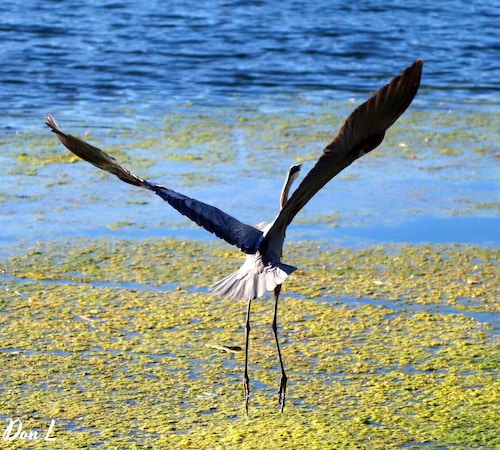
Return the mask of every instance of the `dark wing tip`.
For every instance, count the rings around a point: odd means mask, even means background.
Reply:
[[[421,72],[423,67],[424,61],[424,60],[420,58],[416,60],[412,65],[413,66],[418,66],[420,68],[420,72]]]
[[[386,132],[411,104],[419,89],[423,66],[423,59],[418,59],[404,70],[401,74],[395,77],[355,110],[348,118],[335,139],[327,148],[328,150],[333,145],[339,145],[342,141],[347,148],[353,149],[360,145],[364,147],[362,153],[366,153],[380,144]]]
[[[60,130],[56,122],[52,116],[48,115],[46,118],[45,124],[54,132],[59,140],[67,149],[78,157],[105,171],[115,175],[123,181],[136,186],[146,188],[143,179],[135,175],[120,165],[115,159],[98,148],[74,136],[67,134]]]
[[[282,232],[311,197],[332,178],[355,160],[377,147],[383,140],[387,130],[404,112],[410,105],[419,89],[424,60],[418,59],[352,112],[347,119],[332,142],[326,146],[323,153],[281,211],[267,235],[271,235],[272,231]]]
[[[49,114],[46,118],[45,123],[48,127],[50,127],[53,132],[60,133],[59,127],[58,126],[54,118]]]
[[[410,78],[419,85],[421,77],[424,61],[423,59],[417,59],[400,74],[399,76],[395,77],[396,81],[399,78],[408,79]]]
[[[402,81],[409,85],[413,88],[413,97],[415,96],[418,89],[420,85],[423,68],[424,61],[422,59],[418,59],[406,69],[403,72],[400,76]],[[409,101],[411,102],[413,98]]]
[[[418,59],[404,70],[401,74],[395,77],[386,85],[379,90],[371,99],[374,99],[376,104],[380,103],[382,101],[387,102],[390,106],[391,102],[387,99],[393,99],[395,104],[395,112],[401,113],[409,106],[416,94],[420,85],[423,67],[423,59]],[[370,98],[367,103],[371,100]]]
[[[417,59],[414,63],[405,69],[400,76],[395,78],[389,85],[391,85],[395,82],[398,91],[398,89],[400,84],[404,84],[407,85],[407,90],[411,92],[409,92],[410,102],[416,94],[420,85],[423,68],[424,61],[421,59]]]
[[[413,100],[420,86],[424,60],[418,59],[379,91],[375,96],[379,100],[393,97],[395,105],[395,112],[398,114],[395,120],[406,110]],[[393,124],[387,124],[387,128]]]

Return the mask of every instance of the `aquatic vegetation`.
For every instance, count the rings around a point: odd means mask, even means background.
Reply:
[[[255,302],[251,354],[253,388],[250,418],[244,418],[241,385],[243,354],[237,351],[223,352],[220,347],[243,347],[244,303],[214,299],[206,287],[239,266],[242,255],[221,245],[171,239],[131,240],[117,237],[122,230],[172,226],[165,217],[151,225],[150,200],[131,191],[120,201],[135,213],[110,217],[105,224],[113,237],[102,239],[74,239],[60,235],[57,242],[42,241],[30,247],[12,245],[7,256],[0,262],[0,315],[2,400],[0,404],[0,431],[12,417],[21,419],[25,430],[46,430],[54,418],[54,442],[34,442],[29,445],[42,448],[222,448],[444,448],[499,448],[498,405],[500,357],[498,350],[499,249],[458,245],[389,245],[354,249],[333,247],[323,242],[288,243],[284,259],[300,267],[285,285],[279,316],[280,336],[290,384],[286,414],[279,415],[277,398],[271,396],[280,375],[270,328],[272,314],[270,298]],[[81,136],[102,146],[137,172],[174,185],[203,188],[220,183],[225,190],[258,173],[263,179],[271,174],[270,160],[310,162],[333,136],[353,104],[304,105],[300,115],[295,111],[263,111],[260,104],[206,111],[186,105],[179,107],[178,114],[116,128],[86,128],[97,124],[81,124]],[[465,215],[498,212],[498,201],[490,192],[499,148],[498,112],[408,111],[374,155],[338,179],[343,188],[390,181],[398,195],[423,196],[424,202],[405,205],[404,214]],[[65,225],[87,220],[76,207],[83,204],[110,212],[106,177],[79,164],[43,129],[0,136],[4,173],[0,186],[0,202],[6,215],[14,221],[19,210],[32,212],[31,220],[17,222],[49,229],[65,213]],[[331,228],[374,219],[367,207],[351,211],[342,208],[299,215],[297,225],[325,223]],[[10,448],[27,448],[27,443],[17,439],[7,444]],[[104,188],[90,189],[97,178]],[[69,183],[76,192],[66,197]],[[482,195],[469,186],[477,182]]]
[[[78,448],[104,445],[109,448],[296,448],[466,448],[495,448],[500,445],[498,404],[500,357],[498,350],[498,269],[499,250],[459,245],[445,246],[390,245],[361,249],[333,248],[320,241],[286,245],[287,257],[301,267],[284,287],[279,319],[284,355],[290,379],[289,400],[285,414],[279,415],[277,401],[272,396],[279,373],[270,327],[272,315],[270,298],[255,302],[251,351],[253,388],[250,418],[244,417],[241,387],[243,352],[221,352],[217,347],[242,347],[245,303],[216,299],[205,290],[207,285],[240,264],[241,255],[221,245],[170,239],[144,240],[83,239],[57,243],[43,242],[30,249],[17,249],[16,254],[0,263],[1,290],[0,311],[2,401],[0,411],[0,423],[6,426],[9,418],[20,418],[24,429],[46,430],[54,418],[53,442],[32,442],[42,448]],[[9,441],[9,448],[26,448],[26,441]]]
[[[104,148],[125,164],[140,174],[161,182],[167,181],[179,189],[186,186],[204,187],[209,185],[229,183],[251,177],[256,173],[261,177],[276,176],[276,167],[268,161],[283,161],[283,172],[290,163],[316,161],[320,150],[332,139],[345,118],[352,109],[353,103],[316,105],[304,103],[300,114],[293,110],[262,112],[260,104],[242,104],[238,107],[212,109],[180,105],[177,113],[147,122],[139,120],[135,123],[100,130],[97,124],[87,123],[70,127],[71,131]],[[473,211],[478,202],[492,204],[495,210],[499,203],[484,185],[495,180],[491,168],[496,166],[500,141],[498,111],[420,111],[412,108],[395,125],[382,144],[371,157],[356,165],[356,171],[347,171],[339,176],[337,182],[358,184],[375,179],[380,182],[388,180],[392,183],[409,179],[421,181],[416,187],[441,182],[456,183],[456,187],[440,193],[442,199],[438,214],[455,215]],[[47,177],[52,166],[59,176],[79,170],[80,165],[67,166],[77,160],[61,148],[56,139],[40,124],[40,131],[5,133],[0,136],[0,149],[6,160],[4,185],[0,184],[0,193],[12,184],[32,183],[32,176],[41,175]],[[57,190],[57,182],[68,182],[51,180],[46,186]],[[427,194],[411,190],[413,197]],[[106,178],[103,174],[93,173],[92,177]],[[432,202],[426,200],[425,209],[432,207]],[[477,188],[471,186],[472,181],[478,183]],[[133,111],[128,111],[129,116],[134,117]],[[476,189],[482,190],[480,197]],[[73,183],[77,177],[71,176]]]

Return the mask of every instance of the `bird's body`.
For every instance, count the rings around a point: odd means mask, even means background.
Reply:
[[[274,245],[271,252],[262,253],[259,249],[255,253],[247,254],[245,261],[238,271],[232,273],[218,282],[211,286],[212,292],[220,297],[224,297],[239,300],[251,300],[264,295],[266,291],[272,291],[286,279],[297,268],[281,262],[282,250],[285,236],[283,233],[283,239],[280,245]],[[280,208],[282,209],[288,201],[288,197],[291,186],[298,176],[301,165],[294,165],[289,169],[280,197]],[[273,222],[261,222],[254,227],[262,232],[263,241],[265,241],[267,234],[272,227]]]
[[[275,304],[272,328],[276,341],[281,369],[279,397],[282,411],[285,403],[286,379],[278,341],[276,321],[278,299],[282,283],[296,268],[281,261],[286,229],[296,215],[313,196],[331,179],[354,161],[375,148],[382,142],[386,131],[410,105],[419,87],[423,61],[419,59],[355,110],[344,123],[335,139],[324,149],[323,153],[292,195],[288,198],[291,185],[298,175],[301,166],[291,166],[280,197],[280,211],[271,223],[264,222],[256,226],[245,224],[215,207],[191,198],[165,187],[138,177],[120,165],[116,160],[99,149],[77,138],[62,132],[52,117],[48,115],[46,123],[70,151],[99,168],[115,175],[123,181],[152,191],[188,218],[225,241],[236,246],[248,255],[240,269],[212,285],[212,290],[217,296],[248,301],[246,328],[245,367],[244,383],[247,408],[249,392],[247,367],[248,363],[248,338],[250,330],[250,304],[252,300],[261,296],[267,291],[274,292]]]

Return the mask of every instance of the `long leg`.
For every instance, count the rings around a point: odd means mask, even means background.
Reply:
[[[250,389],[249,388],[248,365],[248,351],[249,345],[250,323],[250,318],[251,300],[248,300],[247,311],[245,327],[245,361],[244,372],[243,385],[245,401],[245,411],[248,416],[248,405]]]
[[[279,393],[279,403],[281,407],[281,412],[283,412],[285,404],[286,391],[287,383],[287,378],[284,367],[281,354],[277,331],[277,317],[278,301],[281,289],[281,285],[278,285],[274,290],[274,312],[272,326],[273,336],[274,334],[278,354],[281,372],[280,384]]]

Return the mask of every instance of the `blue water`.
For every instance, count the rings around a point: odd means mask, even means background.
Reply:
[[[132,104],[145,112],[188,101],[211,105],[264,98],[281,99],[296,95],[319,98],[344,97],[357,92],[366,93],[419,57],[426,61],[423,89],[426,95],[418,101],[431,105],[441,102],[458,105],[500,102],[500,3],[488,1],[444,0],[341,1],[239,1],[217,0],[208,2],[190,1],[84,1],[78,0],[56,1],[5,0],[0,3],[0,86],[0,103],[7,125],[20,128],[32,126],[49,110],[70,110],[79,115],[101,115],[120,106]]]
[[[81,132],[83,126],[113,128],[124,123],[153,120],[177,111],[179,105],[190,104],[207,112],[257,103],[270,110],[283,108],[298,111],[307,102],[308,114],[328,102],[344,103],[352,97],[363,99],[419,57],[426,61],[421,89],[412,107],[413,111],[465,111],[498,112],[500,105],[500,2],[454,0],[316,1],[298,0],[286,2],[266,1],[137,1],[65,0],[57,1],[3,0],[0,4],[0,131],[7,133],[42,129],[46,113],[54,114],[68,131]],[[54,174],[48,169],[38,187],[39,178],[4,175],[0,183],[1,193],[10,193],[15,185],[17,200],[1,203],[0,237],[4,242],[23,238],[44,239],[105,232],[107,223],[121,219],[138,221],[146,236],[163,227],[161,222],[148,225],[151,217],[160,214],[149,205],[137,208],[106,204],[107,214],[102,216],[102,204],[80,205],[76,211],[85,222],[92,218],[93,228],[80,224],[68,204],[80,202],[90,186],[66,186],[66,197],[55,187],[47,187],[47,177]],[[486,204],[498,202],[498,175],[492,174],[492,160],[483,161],[488,177],[471,187],[439,181],[439,188],[451,193],[443,202],[472,197],[483,181],[489,186],[484,195]],[[455,242],[491,243],[497,241],[498,218],[487,217],[486,235],[470,233],[478,225],[473,220],[464,235],[453,234]],[[423,210],[422,216],[412,217],[400,230],[431,214],[431,222],[450,219],[435,216],[440,202],[429,194],[414,206],[406,204],[406,209]],[[312,227],[308,233],[300,225],[297,237],[323,237],[332,231]],[[355,235],[377,236],[369,226],[359,233],[358,223],[345,223]],[[227,194],[227,185],[213,186],[212,198],[222,200]],[[73,179],[85,170],[78,164],[62,169]],[[422,183],[421,173],[417,170],[408,175],[407,185]],[[411,231],[386,233],[404,240],[416,241]],[[446,241],[440,225],[436,225],[437,234],[430,233],[429,240]],[[114,180],[98,179],[106,189],[120,189]],[[40,219],[41,211],[49,211],[53,207],[54,217]],[[238,213],[239,197],[236,191],[232,213]],[[204,188],[195,186],[190,194],[198,197]],[[271,186],[278,190],[282,175]],[[367,199],[364,208],[376,207]],[[316,214],[325,210],[320,202]],[[117,192],[130,192],[128,186]],[[387,239],[382,230],[378,238]],[[242,176],[242,184],[250,182]]]

